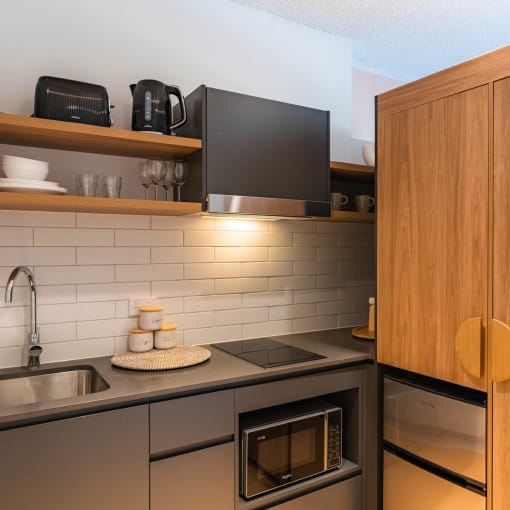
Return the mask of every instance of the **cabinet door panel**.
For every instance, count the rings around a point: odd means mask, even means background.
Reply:
[[[494,249],[493,314],[494,318],[510,326],[510,167],[510,78],[494,83]],[[510,381],[493,384],[493,510],[507,510],[510,499],[510,486],[508,482],[510,475],[510,457],[508,453],[510,442]],[[498,353],[491,353],[491,356],[498,356]]]
[[[120,510],[147,510],[149,505],[148,426],[148,406],[129,408],[31,426],[0,432],[0,508],[12,510],[86,510],[97,509]]]
[[[150,485],[151,510],[233,510],[235,493],[234,486],[234,443],[232,442],[153,462],[150,467],[151,478]]]
[[[462,366],[455,350],[455,337],[460,325],[469,318],[481,317],[485,326],[487,305],[488,217],[488,86],[483,86],[401,112],[380,117],[378,127],[378,307],[377,339],[378,361],[387,364],[470,387],[485,389],[485,371],[480,379],[469,375]]]

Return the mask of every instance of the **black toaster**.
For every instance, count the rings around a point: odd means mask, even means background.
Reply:
[[[34,117],[108,127],[112,124],[110,116],[110,105],[106,88],[100,85],[47,76],[41,76],[37,82],[35,91],[34,112]]]

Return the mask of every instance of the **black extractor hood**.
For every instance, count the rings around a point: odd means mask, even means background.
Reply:
[[[330,151],[329,112],[207,87],[201,86],[185,98],[188,116],[188,122],[176,131],[178,135],[203,139],[203,148],[187,158],[189,172],[186,184],[182,188],[182,200],[202,203],[203,211],[210,213],[255,215],[289,217],[328,217],[332,214],[329,196],[330,176]]]

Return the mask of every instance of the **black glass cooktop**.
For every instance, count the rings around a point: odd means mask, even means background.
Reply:
[[[266,338],[259,338],[261,339],[246,340],[217,343],[213,344],[214,347],[240,358],[264,368],[270,368],[326,358],[324,356],[277,341]]]

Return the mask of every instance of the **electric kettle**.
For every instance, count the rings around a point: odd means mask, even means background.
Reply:
[[[131,84],[130,87],[133,97],[132,130],[141,131],[146,131],[163,134],[172,134],[173,129],[183,125],[186,121],[186,111],[184,99],[178,86],[170,86],[156,80],[142,80],[135,84]],[[180,119],[177,123],[173,121],[173,110],[170,98],[172,95],[177,98],[180,110]]]

